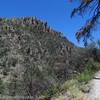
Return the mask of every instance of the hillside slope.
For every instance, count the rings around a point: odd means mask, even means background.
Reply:
[[[11,18],[13,19],[0,18],[0,93],[1,95],[14,96],[32,96],[35,98],[34,99],[50,87],[57,83],[61,83],[73,76],[73,67],[70,67],[70,64],[69,64],[71,56],[71,51],[74,46],[71,42],[70,42],[64,37],[63,37],[62,33],[58,32],[55,31],[48,26],[46,22],[41,21],[34,17],[25,17],[21,18]]]

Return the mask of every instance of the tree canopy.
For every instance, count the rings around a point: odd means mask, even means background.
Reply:
[[[86,24],[82,27],[76,32],[76,37],[78,41],[79,41],[82,37],[85,44],[86,46],[87,42],[87,39],[91,37],[93,29],[99,24],[100,14],[100,0],[79,0],[80,3],[79,3],[78,7],[74,8],[71,14],[71,18],[72,17],[76,14],[78,14],[82,16],[86,14],[88,12],[90,15],[90,17],[87,21],[86,19]],[[70,0],[73,1],[75,0]]]

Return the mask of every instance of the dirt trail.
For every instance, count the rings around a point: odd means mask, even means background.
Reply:
[[[88,95],[89,96],[89,100],[100,100],[100,71],[98,71],[95,75],[94,79],[90,82],[91,87],[90,91]]]

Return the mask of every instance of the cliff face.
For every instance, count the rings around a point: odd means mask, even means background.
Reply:
[[[39,20],[34,17],[24,17],[22,18],[14,18],[12,19],[0,18],[0,77],[2,89],[0,90],[0,94],[11,96],[21,95],[25,95],[34,96],[34,98],[39,95],[45,90],[46,90],[54,84],[59,81],[62,82],[70,78],[73,71],[69,64],[69,63],[71,56],[71,51],[74,46],[73,44],[69,42],[66,38],[62,36],[62,33],[55,31],[48,26],[47,22],[43,22]]]

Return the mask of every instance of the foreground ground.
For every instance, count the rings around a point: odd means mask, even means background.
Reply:
[[[100,100],[100,71],[96,71],[96,72],[92,74],[84,72],[86,73],[79,75],[80,76],[76,79],[74,79],[70,80],[63,84],[63,86],[61,87],[63,91],[63,92],[58,93],[55,97],[55,94],[54,97],[50,100]],[[79,83],[81,82],[79,81],[85,81],[83,82]],[[91,78],[88,77],[91,76]]]
[[[91,87],[92,87],[89,94],[90,100],[100,100],[100,71],[98,71],[95,75],[94,79],[91,81]]]

